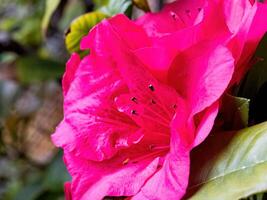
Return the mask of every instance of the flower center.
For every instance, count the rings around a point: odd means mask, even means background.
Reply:
[[[148,146],[148,150],[149,152],[144,155],[142,155],[135,157],[129,157],[124,160],[123,160],[122,164],[124,165],[137,163],[143,161],[147,159],[150,159],[158,156],[162,156],[166,154],[169,150],[170,147],[168,145],[162,146],[156,146],[152,144]]]

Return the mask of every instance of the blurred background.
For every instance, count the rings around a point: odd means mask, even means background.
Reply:
[[[50,135],[54,130],[57,124],[62,119],[62,100],[60,78],[64,71],[64,64],[68,57],[68,53],[65,47],[64,38],[64,32],[74,18],[91,9],[92,3],[89,1],[75,0],[63,0],[58,3],[52,14],[47,14],[49,7],[45,4],[53,4],[53,1],[37,0],[0,0],[0,119],[0,199],[10,200],[17,199],[21,200],[44,199],[64,199],[63,192],[63,183],[70,178],[62,161],[62,152],[55,148],[50,140]]]
[[[102,19],[117,13],[124,13],[129,16],[136,17],[150,10],[154,11],[159,9],[165,1],[161,0],[151,0],[147,2],[143,0],[20,0],[0,0],[0,200],[55,200],[64,199],[63,188],[63,183],[70,179],[62,160],[62,152],[53,146],[49,137],[54,131],[56,126],[62,118],[62,107],[61,78],[65,68],[65,64],[71,52],[76,52],[83,56],[86,52],[79,51],[79,42],[82,36],[86,35],[90,29]],[[267,98],[267,67],[266,60],[261,62],[251,71],[238,89],[238,95],[252,100],[250,112],[251,123],[257,123],[267,120],[267,108],[266,104]],[[259,48],[259,56],[263,57],[266,53],[267,36],[265,42]]]
[[[101,20],[103,16],[95,17],[95,13],[82,19],[74,20],[82,14],[101,9],[107,17],[120,12],[131,15],[133,9],[131,0],[49,0],[0,0],[0,199],[9,200],[21,200],[64,199],[63,188],[63,183],[70,179],[62,160],[62,152],[53,146],[50,139],[51,134],[62,117],[61,77],[64,72],[65,64],[71,52],[75,51],[83,55],[79,50],[79,39],[88,32],[91,27]],[[150,1],[151,7],[157,10],[162,1]],[[144,12],[135,8],[135,16]],[[73,29],[68,40],[65,36]],[[78,25],[79,30],[74,29]]]

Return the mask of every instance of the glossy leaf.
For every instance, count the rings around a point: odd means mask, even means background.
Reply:
[[[100,12],[92,12],[80,16],[77,18],[72,22],[66,35],[65,41],[66,47],[70,53],[76,52],[80,54],[82,54],[82,52],[80,49],[80,42],[83,36],[87,35],[91,28],[94,26],[106,17],[106,15]]]
[[[16,64],[17,68],[17,74],[18,78],[21,82],[25,84],[34,83],[40,82],[48,80],[56,79],[61,77],[64,71],[64,65],[55,61],[50,60],[46,60],[35,57],[23,57],[18,60]]]
[[[229,94],[226,94],[223,98],[220,111],[223,119],[224,125],[223,129],[228,130],[236,130],[247,127],[248,126],[249,114],[249,108],[250,100],[245,98],[240,97],[236,97]]]
[[[267,189],[267,122],[235,132],[223,132],[210,135],[207,140],[193,151],[191,155],[191,159],[192,163],[188,193],[186,199],[195,200],[223,200],[238,199],[246,197],[252,194],[259,193]]]
[[[48,27],[50,20],[50,19],[52,16],[54,12],[58,6],[60,2],[60,0],[46,0],[46,5],[45,12],[42,22],[42,29],[43,33],[45,33]]]

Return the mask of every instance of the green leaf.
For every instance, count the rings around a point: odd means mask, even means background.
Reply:
[[[149,12],[150,10],[150,8],[147,0],[132,0],[133,4],[137,7],[146,12]]]
[[[42,30],[44,34],[47,30],[50,20],[51,17],[54,12],[58,6],[60,2],[60,0],[46,0],[46,4],[45,13],[42,20]]]
[[[267,33],[266,33],[259,45],[257,49],[255,54],[258,59],[259,59],[256,63],[251,69],[248,73],[246,78],[243,81],[238,92],[239,94],[237,95],[244,97],[252,99],[256,95],[260,88],[267,80],[267,56],[266,52],[267,40]]]
[[[195,200],[231,200],[243,198],[255,193],[259,193],[267,189],[267,122],[235,132],[224,132],[210,135],[204,143],[192,151],[191,158],[191,170],[189,187],[187,197],[186,199]]]
[[[227,130],[236,130],[247,127],[248,126],[249,114],[249,108],[250,100],[245,98],[240,97],[236,97],[229,94],[226,94],[223,98],[221,107],[220,112],[224,122],[224,129]]]
[[[119,13],[123,13],[125,14],[129,9],[132,4],[132,1],[130,0],[109,0],[108,4],[107,5],[102,7],[101,9],[100,7],[100,11],[104,13],[109,16],[111,16],[115,15]]]
[[[97,9],[101,7],[106,6],[108,4],[109,0],[93,0],[93,2],[95,6]]]
[[[100,12],[92,12],[80,16],[73,21],[70,26],[69,30],[66,35],[65,41],[66,47],[70,53],[76,52],[77,53],[81,54],[81,55],[85,53],[80,50],[80,42],[82,38],[83,37],[88,34],[89,30],[94,26],[108,16]]]
[[[64,71],[64,65],[55,61],[41,59],[37,57],[24,57],[17,60],[16,64],[17,70],[17,74],[18,78],[22,83],[27,84],[40,82],[48,80],[56,79],[61,77]]]

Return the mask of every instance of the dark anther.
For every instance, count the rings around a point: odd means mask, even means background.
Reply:
[[[155,91],[155,89],[153,85],[151,84],[148,86],[151,91]]]
[[[156,145],[152,144],[150,145],[149,146],[149,150],[152,150],[156,147],[154,146]]]
[[[198,8],[199,13],[200,12],[202,8]]]
[[[137,114],[136,110],[131,110],[131,114],[133,115],[137,115]]]
[[[151,99],[151,103],[154,104],[156,104],[155,100]]]
[[[137,98],[136,97],[132,97],[131,100],[132,101],[136,103],[137,103]]]
[[[171,15],[174,20],[176,20],[177,16],[174,12],[171,12]]]
[[[174,103],[173,108],[176,109],[177,107],[176,103],[175,105]]]

